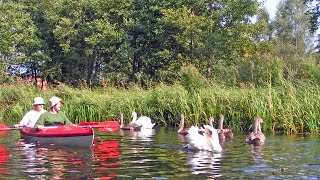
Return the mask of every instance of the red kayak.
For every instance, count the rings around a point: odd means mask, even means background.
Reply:
[[[90,127],[81,127],[69,125],[64,125],[66,126],[52,126],[35,129],[36,128],[30,128],[26,127],[21,129],[20,132],[21,136],[27,141],[34,142],[32,143],[47,144],[53,144],[57,145],[70,146],[89,147],[93,144],[94,136],[94,132],[92,128]]]

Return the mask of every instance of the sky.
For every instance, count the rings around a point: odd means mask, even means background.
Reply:
[[[265,3],[264,4],[269,13],[271,19],[274,19],[277,6],[280,1],[281,0],[265,0]]]
[[[270,16],[270,19],[274,19],[277,7],[277,6],[281,0],[264,0],[264,2],[265,2],[264,5],[266,8]],[[320,34],[320,27],[317,31],[317,34]],[[262,1],[263,1],[263,0],[260,0]]]

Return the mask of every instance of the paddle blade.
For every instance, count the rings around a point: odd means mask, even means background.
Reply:
[[[0,135],[2,135],[6,133],[11,129],[9,128],[5,125],[4,124],[0,124]]]

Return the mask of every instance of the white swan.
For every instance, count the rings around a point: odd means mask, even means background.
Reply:
[[[200,150],[213,151],[217,152],[221,152],[222,150],[222,148],[219,142],[219,137],[216,129],[208,125],[204,125],[204,127],[205,131],[203,135],[199,134],[198,129],[197,127],[193,126],[191,126],[188,132],[187,139],[188,143],[187,148],[191,149]]]
[[[132,118],[133,118],[131,122],[132,123],[134,123],[138,125],[139,126],[141,126],[141,129],[152,129],[155,124],[156,123],[152,123],[150,118],[146,116],[142,116],[137,119],[137,114],[136,112],[132,112]]]

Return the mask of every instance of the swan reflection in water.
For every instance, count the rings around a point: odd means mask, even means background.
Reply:
[[[139,131],[126,131],[120,130],[120,135],[127,137],[132,140],[135,141],[142,141],[147,142],[152,141],[152,138],[155,133],[155,129],[142,129]]]
[[[123,153],[129,153],[128,155],[130,158],[132,162],[136,162],[140,164],[146,163],[151,160],[149,158],[145,156],[145,153],[151,151],[150,145],[153,141],[153,138],[152,138],[155,134],[155,129],[142,129],[139,131],[126,131],[120,130],[120,134],[125,142],[122,149],[124,150],[125,149],[129,151],[123,151]]]
[[[251,144],[250,147],[250,151],[252,155],[253,160],[256,161],[261,161],[259,160],[263,159],[263,155],[264,155],[262,151],[262,146],[258,145],[255,145]]]
[[[222,153],[215,153],[207,151],[203,151],[191,152],[192,151],[188,152],[188,164],[190,165],[192,174],[204,174],[208,177],[213,178],[221,177],[220,170]]]

